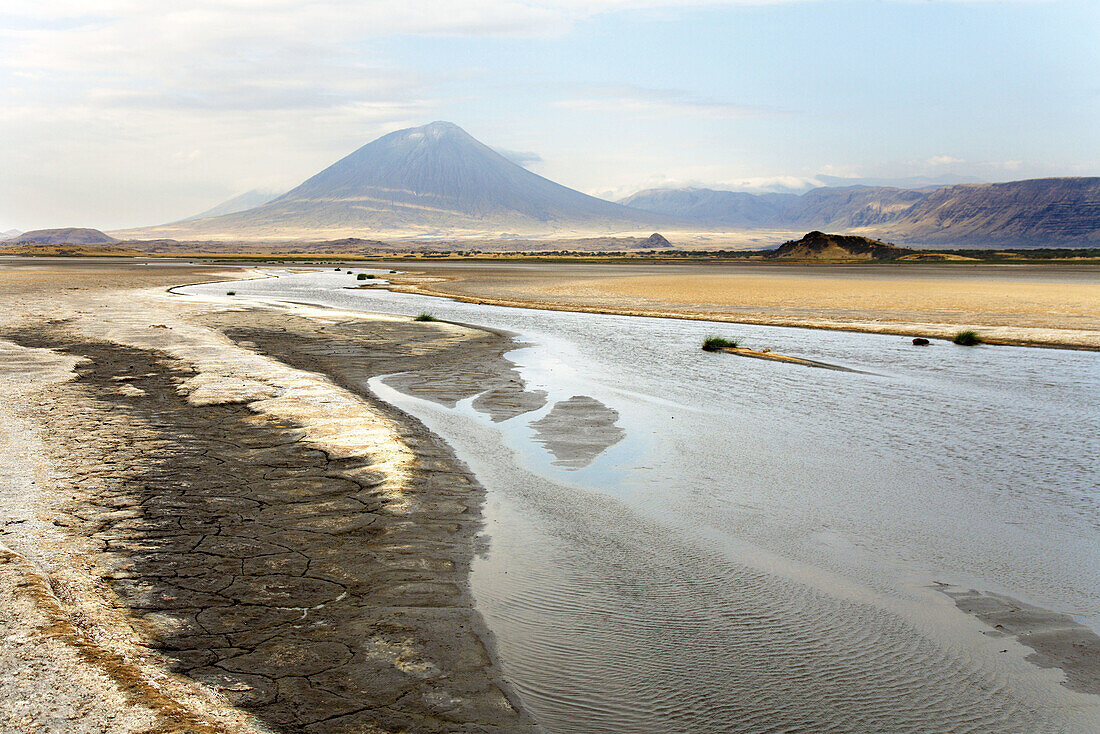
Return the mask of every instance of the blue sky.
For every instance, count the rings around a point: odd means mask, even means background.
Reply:
[[[853,177],[964,176],[993,181],[1055,175],[1100,175],[1100,3],[1093,0],[819,0],[727,1],[593,0],[407,1],[400,5],[374,0],[181,0],[166,8],[139,0],[48,0],[34,5],[0,0],[0,171],[0,228],[85,225],[108,228],[161,222],[188,215],[250,188],[286,189],[381,133],[438,119],[454,121],[490,145],[524,153],[532,170],[590,193],[616,198],[650,186],[699,185],[753,190],[810,186],[822,174]]]

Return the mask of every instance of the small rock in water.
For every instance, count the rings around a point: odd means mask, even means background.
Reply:
[[[929,340],[925,338],[917,337],[912,340],[912,344],[920,346],[929,345]]]

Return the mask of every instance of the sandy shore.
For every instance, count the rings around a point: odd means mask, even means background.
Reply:
[[[501,678],[484,623],[474,609],[466,578],[478,541],[483,491],[449,449],[414,420],[370,398],[365,379],[427,361],[490,361],[506,347],[503,337],[462,327],[298,309],[268,309],[198,303],[166,294],[165,286],[212,279],[212,270],[45,263],[0,266],[0,478],[0,620],[7,640],[0,655],[0,730],[91,731],[527,731],[532,726]]]
[[[993,265],[925,264],[885,265],[658,264],[468,263],[418,263],[410,272],[390,276],[397,290],[449,297],[465,301],[508,306],[833,329],[950,339],[960,329],[975,329],[990,343],[1100,350],[1100,268],[1088,265]]]

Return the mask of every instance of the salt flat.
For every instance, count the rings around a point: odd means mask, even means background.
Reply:
[[[961,328],[976,328],[992,341],[1100,349],[1100,267],[1093,265],[991,265],[914,263],[839,265],[690,263],[628,264],[613,262],[599,264],[458,262],[448,263],[419,262],[400,266],[411,273],[394,281],[415,291],[507,305],[729,321],[941,337],[949,337]]]

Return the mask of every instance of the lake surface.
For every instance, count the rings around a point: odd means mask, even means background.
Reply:
[[[278,278],[180,288],[187,294],[306,303],[388,314],[431,313],[439,319],[508,330],[524,345],[508,354],[529,393],[545,392],[540,408],[498,421],[474,397],[450,408],[372,380],[376,394],[416,416],[454,447],[488,489],[485,513],[490,552],[476,561],[472,581],[477,603],[495,637],[505,673],[536,718],[549,732],[1090,732],[1100,729],[1100,698],[1062,687],[1062,672],[1025,661],[1031,651],[958,610],[939,585],[995,592],[1073,617],[1100,630],[1100,359],[1096,353],[1007,347],[962,348],[942,341],[920,349],[903,337],[694,321],[598,315],[486,306],[359,288],[344,271],[280,274]],[[843,372],[701,352],[699,344],[710,333],[740,338],[743,345],[859,370]]]

